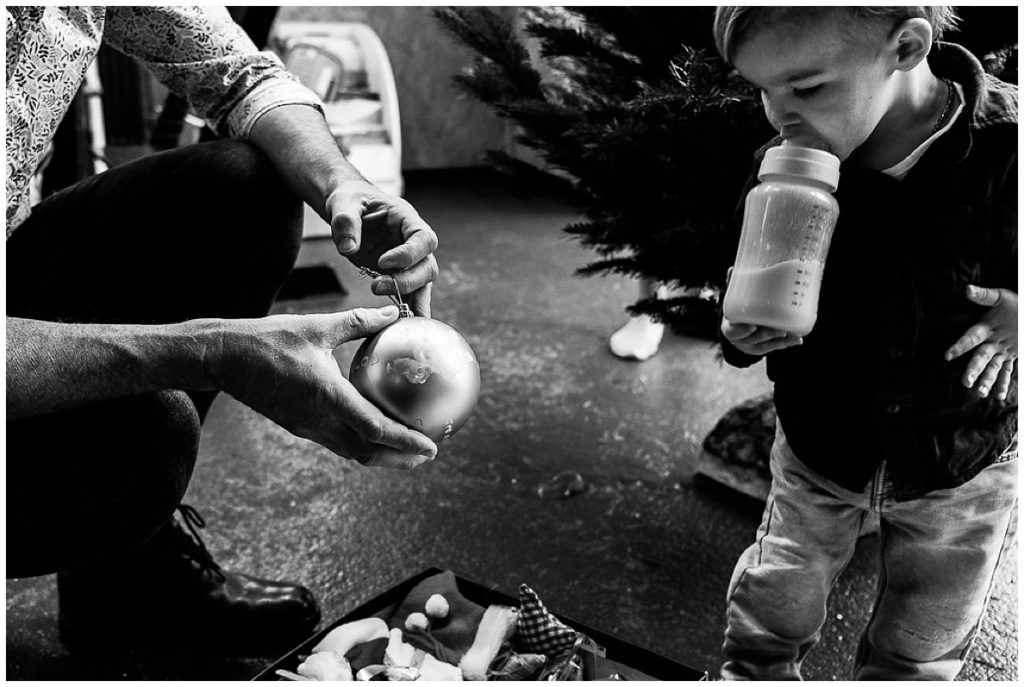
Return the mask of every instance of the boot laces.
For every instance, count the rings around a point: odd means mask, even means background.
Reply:
[[[216,562],[203,541],[198,530],[206,527],[205,520],[194,507],[186,504],[181,504],[176,508],[189,533],[182,532],[183,537],[188,539],[189,545],[183,548],[182,553],[188,558],[198,564],[201,573],[208,571],[220,582],[224,582],[226,578],[222,569]]]

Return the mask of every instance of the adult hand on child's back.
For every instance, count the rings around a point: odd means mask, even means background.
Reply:
[[[760,356],[779,350],[802,344],[803,338],[780,330],[749,324],[732,323],[723,316],[721,328],[721,332],[730,343],[742,352],[754,356]]]
[[[990,307],[979,323],[971,327],[945,353],[947,362],[973,350],[975,354],[968,363],[962,379],[964,386],[972,389],[983,398],[992,393],[1001,401],[1007,398],[1018,355],[1017,326],[1017,293],[1006,289],[977,287],[970,284],[967,288],[967,297],[971,302]]]
[[[342,343],[370,336],[398,318],[397,308],[390,306],[382,309],[359,309],[335,313],[299,315],[277,315],[255,319],[197,321],[196,339],[205,346],[205,366],[215,388],[226,392],[297,436],[315,441],[341,456],[374,467],[412,468],[434,457],[437,449],[429,438],[385,417],[381,411],[360,395],[343,375],[332,353]]]

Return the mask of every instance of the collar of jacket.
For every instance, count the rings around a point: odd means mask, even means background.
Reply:
[[[951,79],[963,86],[966,116],[961,116],[947,133],[934,143],[925,158],[932,164],[955,164],[965,159],[971,151],[974,133],[978,130],[994,124],[1007,123],[1016,125],[1018,120],[1016,91],[1015,87],[1006,84],[985,73],[979,60],[962,46],[952,43],[936,42],[928,59],[935,76]]]

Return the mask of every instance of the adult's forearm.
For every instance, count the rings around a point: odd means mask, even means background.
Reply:
[[[322,114],[313,108],[302,105],[284,105],[270,110],[254,123],[249,139],[269,157],[291,189],[304,201],[323,216],[328,195],[346,181],[365,181],[364,177],[347,161],[334,138]]]
[[[8,317],[6,349],[7,417],[11,419],[49,413],[99,401],[167,389],[200,389],[211,388],[204,362],[207,351],[217,340],[213,321],[197,321],[168,325],[68,324]]]

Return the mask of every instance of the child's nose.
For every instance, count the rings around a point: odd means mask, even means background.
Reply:
[[[786,127],[791,127],[796,125],[800,122],[800,118],[790,99],[780,95],[770,95],[766,92],[762,90],[762,100],[767,119],[772,126],[779,131]]]

